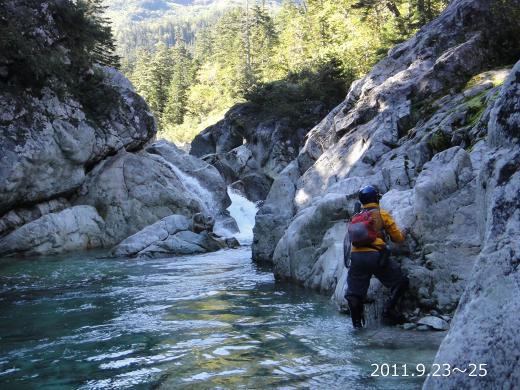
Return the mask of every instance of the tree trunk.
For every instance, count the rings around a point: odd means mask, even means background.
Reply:
[[[399,10],[393,1],[387,1],[386,4],[387,7],[392,14],[397,18],[399,18],[401,15]]]

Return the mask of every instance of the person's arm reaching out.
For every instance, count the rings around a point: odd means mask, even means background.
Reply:
[[[386,210],[381,210],[381,216],[384,223],[385,230],[387,231],[390,236],[392,241],[396,243],[400,243],[404,242],[405,238],[405,234],[398,228],[396,223],[392,216]]]

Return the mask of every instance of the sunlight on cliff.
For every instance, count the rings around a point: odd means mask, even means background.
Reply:
[[[356,162],[362,157],[370,145],[372,141],[361,138],[351,147],[350,151],[347,156],[346,163],[346,167],[349,171]]]
[[[362,157],[367,150],[372,141],[361,138],[350,146],[344,158],[332,162],[328,153],[321,156],[314,166],[315,170],[310,174],[314,173],[318,175],[322,184],[320,187],[321,191],[325,190],[324,186],[328,187],[339,180],[347,177],[354,166]],[[310,179],[309,183],[313,185],[312,190],[308,185],[296,191],[294,203],[299,207],[304,207],[309,204],[313,197],[317,195],[315,189],[318,188],[316,181]]]

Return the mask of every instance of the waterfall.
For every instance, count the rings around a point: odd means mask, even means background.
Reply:
[[[256,205],[252,202],[248,200],[237,191],[229,187],[227,191],[232,203],[227,209],[230,213],[237,223],[239,230],[239,234],[233,234],[223,229],[217,233],[224,236],[235,236],[242,245],[248,245],[252,243],[253,239],[253,229],[255,222],[255,218],[257,211]],[[164,159],[164,161],[167,165],[180,180],[186,188],[189,191],[198,197],[202,203],[205,213],[215,216],[219,212],[219,208],[214,199],[213,194],[200,184],[196,178],[185,173],[174,165]]]
[[[255,222],[255,218],[257,211],[256,205],[247,199],[234,189],[228,187],[228,194],[232,202],[228,209],[228,210],[237,223],[239,229],[239,233],[234,235],[242,245],[247,245],[252,243],[253,239],[253,229]]]
[[[197,196],[200,201],[204,209],[204,213],[215,216],[216,212],[220,209],[214,199],[213,194],[200,184],[200,183],[196,178],[185,173],[174,165],[169,162],[164,160],[168,166],[181,181],[188,191]]]

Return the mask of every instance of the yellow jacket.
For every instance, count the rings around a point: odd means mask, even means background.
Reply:
[[[405,239],[404,234],[400,231],[390,213],[385,210],[379,208],[379,203],[369,203],[367,204],[363,204],[363,209],[369,209],[374,208],[379,210],[375,210],[373,215],[376,223],[377,230],[381,230],[384,229],[389,235],[392,241],[398,243],[402,243]],[[370,247],[357,247],[352,244],[352,252],[366,252],[382,250],[386,244],[383,237],[378,237]]]

